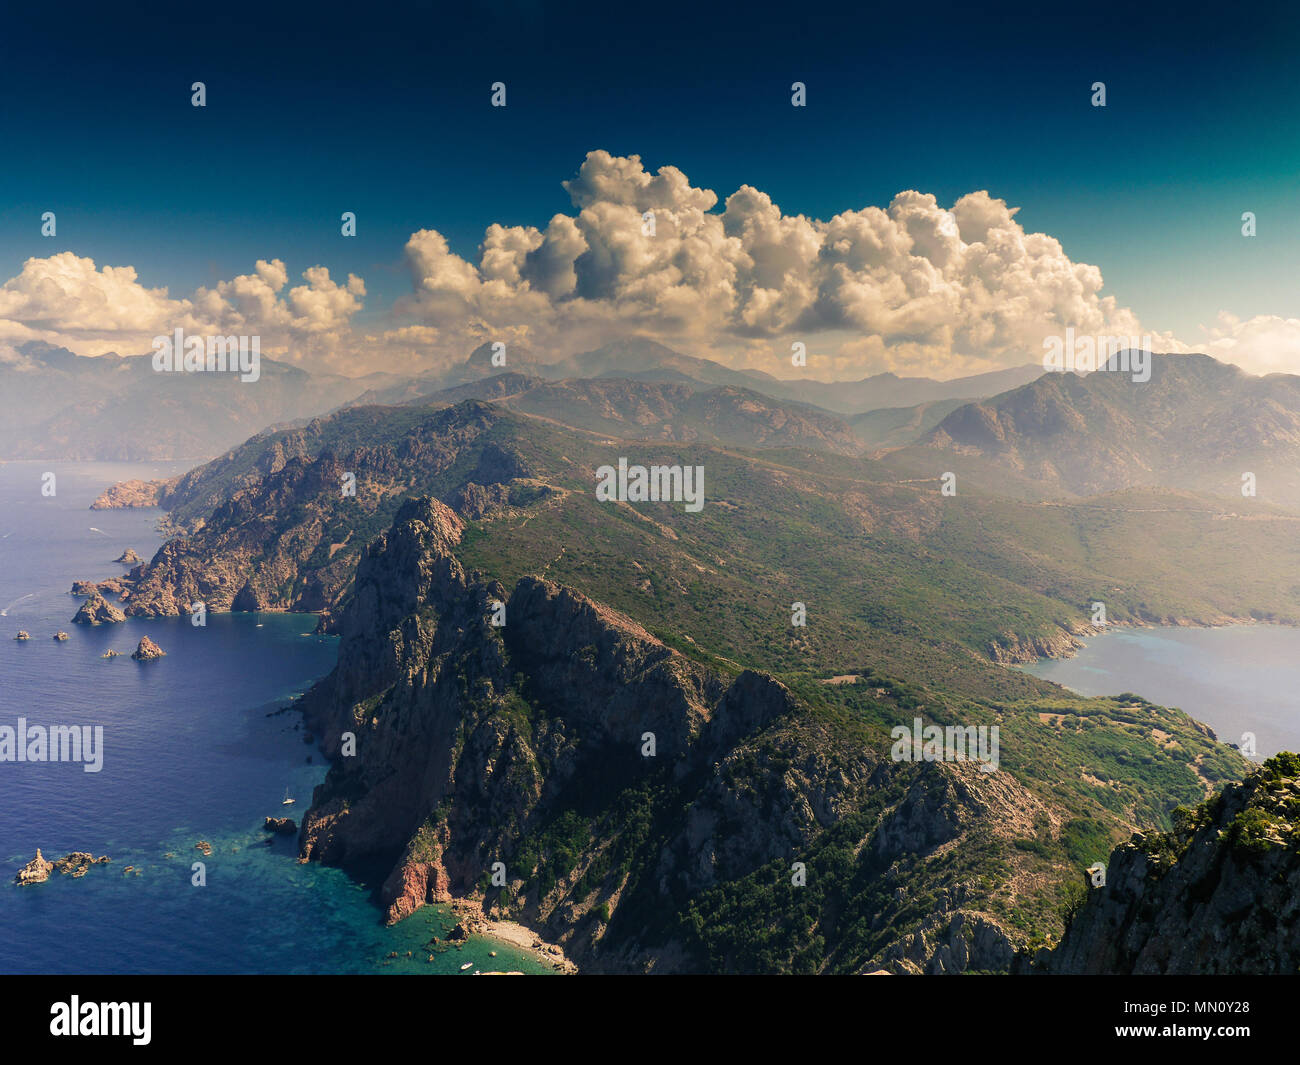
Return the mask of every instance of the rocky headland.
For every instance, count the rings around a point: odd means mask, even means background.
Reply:
[[[129,480],[113,484],[91,503],[90,510],[155,507],[159,505],[160,494],[169,482],[164,480]]]
[[[432,901],[457,901],[489,920],[521,921],[588,971],[674,971],[708,967],[707,946],[691,930],[691,902],[712,891],[780,883],[791,862],[818,852],[836,823],[853,822],[869,851],[884,913],[907,908],[903,896],[886,887],[893,863],[982,829],[999,809],[1028,802],[1016,784],[952,766],[905,767],[831,729],[777,681],[754,670],[724,675],[669,648],[628,617],[554,582],[525,576],[511,589],[466,572],[453,554],[465,526],[449,507],[427,498],[404,504],[390,531],[370,546],[358,569],[355,593],[342,615],[339,663],[302,701],[305,718],[335,762],[303,820],[299,843],[304,858],[342,865],[386,856],[394,863],[381,893],[390,923]],[[904,972],[1007,967],[1014,949],[997,924],[962,912],[963,894],[953,892],[927,933],[861,951],[859,965]],[[493,602],[505,603],[507,625],[493,626]],[[356,756],[338,756],[355,741]]]

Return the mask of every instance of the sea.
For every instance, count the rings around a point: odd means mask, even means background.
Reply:
[[[518,947],[477,936],[458,948],[444,943],[456,920],[447,907],[430,906],[392,927],[384,927],[376,893],[386,870],[352,873],[297,861],[296,838],[272,836],[262,828],[266,816],[300,818],[328,768],[290,704],[334,666],[337,640],[315,634],[313,615],[209,613],[202,628],[185,616],[85,627],[70,623],[81,601],[68,592],[75,579],[101,580],[127,571],[113,561],[128,547],[147,559],[159,548],[158,509],[89,510],[90,502],[116,480],[170,477],[190,464],[12,462],[0,464],[0,724],[102,726],[102,768],[89,773],[81,763],[0,761],[0,974],[330,974],[473,974],[480,971],[551,972],[551,966]],[[43,884],[18,886],[12,878],[40,850],[51,861],[76,850],[112,858],[79,877],[55,873]],[[140,663],[128,656],[147,634],[167,655]],[[14,641],[20,628],[32,639]]]
[[[1250,732],[1259,757],[1269,757],[1283,750],[1300,752],[1300,629],[1266,624],[1242,624],[1210,628],[1172,627],[1116,628],[1090,638],[1075,656],[1062,659],[1043,659],[1024,667],[1026,671],[1087,696],[1106,696],[1132,692],[1165,706],[1176,707],[1211,727],[1221,741],[1241,745]]]

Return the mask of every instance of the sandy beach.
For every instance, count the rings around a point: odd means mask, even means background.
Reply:
[[[513,921],[495,920],[485,917],[476,903],[469,901],[457,901],[452,904],[453,911],[464,921],[473,933],[530,952],[539,960],[551,966],[557,973],[576,974],[579,969],[566,955],[559,945],[546,942],[532,929]]]

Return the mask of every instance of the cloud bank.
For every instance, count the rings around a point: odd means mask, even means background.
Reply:
[[[537,347],[554,347],[568,337],[594,338],[633,330],[697,352],[739,351],[749,361],[772,361],[798,339],[821,351],[825,364],[844,371],[863,365],[945,375],[1025,363],[1041,356],[1043,335],[1073,325],[1078,332],[1128,334],[1141,331],[1136,315],[1105,295],[1100,269],[1070,261],[1057,239],[1025,231],[1015,219],[1016,209],[980,190],[945,208],[931,194],[901,191],[888,206],[845,211],[825,221],[783,213],[767,194],[746,184],[721,202],[714,191],[695,187],[676,166],[649,173],[636,156],[620,158],[599,150],[588,155],[575,179],[565,183],[575,213],[555,215],[545,228],[491,226],[475,263],[464,260],[433,230],[419,230],[406,244],[406,259],[415,292],[399,311],[477,340],[527,338]]]
[[[111,351],[127,354],[149,353],[153,336],[170,334],[177,326],[192,334],[261,334],[271,341],[263,350],[294,356],[309,348],[326,359],[342,351],[349,340],[350,318],[361,308],[365,291],[363,280],[351,274],[343,286],[332,280],[327,269],[315,266],[302,274],[306,283],[287,290],[288,274],[281,260],[257,261],[254,273],[218,283],[213,289],[201,287],[188,298],[173,299],[166,288],[145,288],[132,266],[97,268],[93,260],[64,251],[51,257],[27,259],[21,272],[0,286],[0,342],[11,345],[34,339],[61,345],[81,354],[96,355]]]
[[[253,272],[179,298],[141,285],[132,266],[102,266],[69,252],[27,262],[19,275],[0,286],[0,342],[40,337],[84,353],[146,351],[152,336],[180,326],[191,332],[261,333],[265,351],[348,373],[460,362],[480,342],[499,340],[556,357],[636,332],[690,353],[789,375],[791,343],[806,343],[815,376],[860,376],[882,370],[946,377],[1039,361],[1044,337],[1072,327],[1078,335],[1151,335],[1157,350],[1194,350],[1180,339],[1145,328],[1132,311],[1104,292],[1100,268],[1071,260],[1055,237],[1023,229],[1014,207],[984,191],[974,191],[943,207],[932,194],[903,190],[886,206],[846,210],[824,221],[785,213],[762,191],[746,184],[722,200],[669,164],[652,173],[635,157],[592,151],[566,187],[573,211],[554,215],[545,227],[489,225],[474,258],[461,257],[434,228],[413,232],[403,250],[412,288],[367,331],[353,328],[367,291],[358,275],[337,283],[323,266],[311,267],[293,288],[282,260],[258,260]],[[1300,367],[1300,321],[1275,318],[1237,319],[1224,312],[1198,347],[1256,372]]]

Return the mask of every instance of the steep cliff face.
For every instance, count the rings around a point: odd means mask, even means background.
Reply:
[[[559,942],[584,968],[628,971],[754,967],[730,932],[692,910],[701,897],[723,911],[740,904],[729,893],[756,891],[764,897],[755,920],[776,928],[804,903],[790,871],[801,861],[822,878],[814,895],[828,925],[858,895],[853,876],[874,882],[880,936],[860,942],[833,967],[944,971],[1004,966],[1013,949],[998,925],[962,911],[961,891],[940,902],[943,929],[919,927],[936,910],[897,886],[899,874],[1002,818],[986,780],[962,778],[963,767],[895,764],[855,734],[815,715],[776,680],[751,670],[727,676],[676,653],[629,618],[554,582],[524,576],[511,590],[466,573],[453,554],[463,528],[455,513],[434,499],[411,500],[363,558],[343,617],[338,668],[303,698],[305,717],[335,761],[303,821],[300,843],[304,857],[344,865],[378,858],[394,862],[382,892],[390,922],[428,902],[473,896],[492,913],[524,920]],[[845,831],[851,834],[855,875],[832,871]],[[835,947],[813,939],[819,966],[830,966]],[[905,941],[888,930],[910,921],[918,932]],[[972,922],[982,939],[961,931]]]
[[[1300,756],[1284,753],[1270,760],[1254,774],[1193,810],[1176,812],[1172,833],[1137,835],[1112,853],[1102,887],[1093,887],[1057,949],[1036,959],[1034,969],[1052,973],[1198,974],[1295,973],[1300,965]]]

